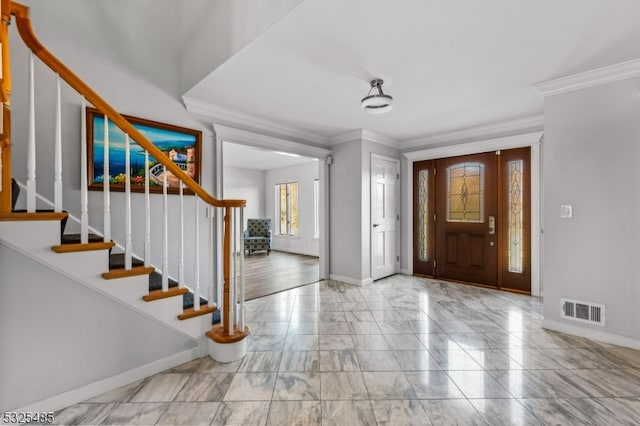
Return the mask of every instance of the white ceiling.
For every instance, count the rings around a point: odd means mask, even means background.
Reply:
[[[223,145],[223,161],[225,166],[236,167],[257,170],[268,170],[287,167],[309,163],[317,164],[317,160],[312,158],[267,150],[226,142]]]
[[[306,0],[220,66],[184,96],[215,106],[272,121],[317,135],[327,140],[356,129],[364,129],[403,142],[473,127],[538,116],[543,113],[543,98],[531,85],[546,80],[640,57],[640,1],[634,0],[395,0]],[[384,91],[394,97],[394,108],[388,115],[368,115],[360,109],[359,100],[367,94],[371,78],[385,79]]]

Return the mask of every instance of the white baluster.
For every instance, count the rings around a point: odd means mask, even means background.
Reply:
[[[199,209],[200,201],[199,203],[199,198],[196,194],[195,198],[196,202],[195,203],[195,263],[194,292],[194,305],[193,309],[197,311],[200,309],[200,238],[200,234],[199,230],[200,226]]]
[[[231,265],[230,269],[229,296],[229,306],[227,307],[229,312],[229,324],[227,325],[228,335],[233,335],[235,326],[235,315],[236,307],[235,286],[235,241],[236,237],[235,230],[235,208],[230,208],[231,222],[229,231],[231,236],[230,241],[230,261]]]
[[[163,166],[163,236],[163,263],[162,286],[162,291],[164,292],[168,291],[169,260],[168,251],[168,196],[167,191],[168,187],[167,176],[167,172],[166,167]]]
[[[208,306],[216,306],[216,296],[214,284],[215,280],[214,279],[215,275],[214,262],[213,252],[214,238],[213,230],[214,224],[213,218],[215,210],[213,206],[208,206],[208,225],[209,227],[208,232],[208,261],[209,269],[208,302]]]
[[[145,212],[145,233],[144,256],[144,267],[150,267],[151,261],[151,227],[150,212],[150,208],[149,173],[149,156],[148,151],[145,150],[144,162],[145,166]]]
[[[244,237],[243,233],[244,225],[244,207],[240,207],[240,221],[239,219],[240,226],[239,234],[240,242],[239,258],[240,260],[240,287],[241,291],[240,300],[240,316],[239,327],[242,332],[245,328],[245,284],[244,261]]]
[[[60,76],[56,75],[57,90],[56,105],[55,140],[54,138],[54,212],[61,212],[63,204],[62,167],[62,134],[61,111],[61,91]]]
[[[130,138],[128,134],[125,134],[125,190],[125,265],[125,269],[129,271],[132,267],[132,237],[131,196],[130,153]]]
[[[180,181],[179,186],[180,211],[179,226],[180,227],[179,232],[180,233],[179,240],[179,286],[182,287],[184,286],[185,278],[185,271],[184,248],[184,196],[183,191],[184,185],[182,181]]]
[[[109,133],[108,129],[109,121],[106,115],[104,117],[104,144],[103,159],[103,193],[104,215],[104,242],[110,242],[111,238],[111,223],[110,200],[110,185],[109,162]]]
[[[35,128],[35,100],[34,63],[33,52],[30,52],[29,63],[29,104],[28,127],[28,142],[27,146],[28,150],[27,157],[27,212],[36,212],[36,151]]]
[[[86,101],[83,96],[81,107],[81,142],[80,140],[81,151],[80,155],[81,173],[81,243],[84,244],[88,243],[88,198],[87,153],[86,113]]]

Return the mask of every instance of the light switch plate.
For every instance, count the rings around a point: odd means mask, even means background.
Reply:
[[[560,216],[562,219],[571,219],[572,217],[572,205],[561,205],[561,209]]]

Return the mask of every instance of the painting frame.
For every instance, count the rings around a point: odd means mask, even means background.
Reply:
[[[175,162],[200,185],[201,170],[202,131],[126,115],[122,115],[151,142]],[[86,107],[87,169],[88,190],[103,191],[104,149],[104,114],[92,107]],[[125,190],[124,133],[109,119],[109,191],[124,192]],[[130,137],[130,154],[131,192],[144,192],[144,176],[146,172],[143,149]],[[150,184],[149,182],[149,193],[163,193],[162,178],[157,176],[154,171],[159,171],[162,166],[149,154]],[[179,194],[179,182],[169,171],[167,193],[172,194]],[[193,191],[186,187],[182,190],[185,195],[194,195]]]

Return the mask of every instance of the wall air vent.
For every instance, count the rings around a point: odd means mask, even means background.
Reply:
[[[604,326],[605,324],[605,306],[601,304],[590,303],[561,298],[561,317],[563,318]]]

